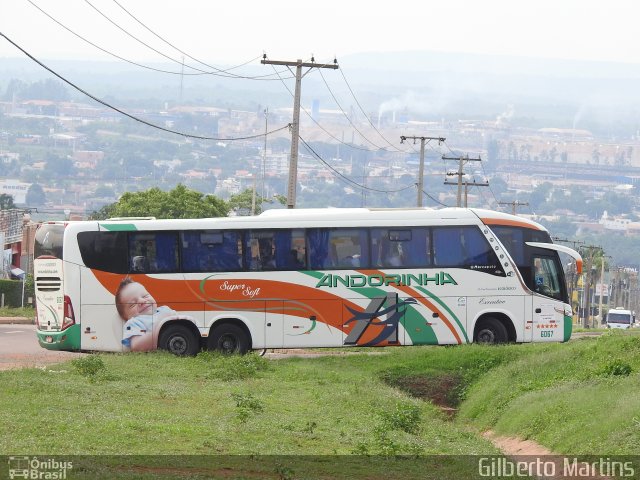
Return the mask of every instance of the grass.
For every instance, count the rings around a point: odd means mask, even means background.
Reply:
[[[489,428],[499,433],[533,439],[557,453],[571,455],[634,455],[640,442],[640,332],[610,331],[597,338],[584,338],[565,344],[393,348],[356,354],[270,361],[255,355],[225,357],[204,352],[194,358],[179,358],[160,352],[148,354],[99,354],[42,369],[0,372],[0,431],[0,454],[36,453],[40,454],[163,455],[243,455],[245,468],[258,458],[274,460],[290,458],[283,464],[254,467],[271,478],[296,478],[294,472],[307,471],[303,462],[335,455],[349,455],[349,469],[369,468],[371,464],[357,465],[362,457],[382,461],[380,478],[395,478],[383,460],[436,454],[457,456],[458,462],[431,478],[448,478],[446,472],[464,479],[462,463],[474,460],[466,455],[496,455],[496,449],[478,434]],[[409,461],[401,466],[406,478],[426,478],[424,466]],[[211,478],[211,466],[200,465],[210,457],[189,457],[193,461],[189,476],[205,470],[204,477]],[[153,476],[159,472],[150,470],[137,474]],[[125,460],[117,456],[113,461],[120,466]],[[88,466],[98,479],[100,472]]]
[[[541,345],[523,346],[531,352],[498,369],[489,372],[471,386],[460,411],[460,421],[467,421],[482,429],[490,428],[499,433],[516,435],[537,441],[557,453],[579,455],[601,454],[616,455],[635,455],[640,438],[640,369],[640,332],[610,331],[597,338],[586,338],[563,345]]]
[[[404,353],[419,359],[439,350],[431,348],[403,352],[399,350],[383,356],[362,355],[271,361],[252,355],[241,357],[222,357],[206,354],[193,358],[178,358],[164,353],[90,356],[85,358],[100,358],[101,362],[57,365],[49,368],[2,372],[0,376],[4,387],[0,393],[0,425],[5,434],[0,439],[0,452],[41,452],[49,454],[161,454],[336,455],[366,453],[373,455],[495,453],[495,448],[462,428],[452,427],[437,407],[414,398],[384,383],[379,372],[400,360]],[[404,411],[411,412],[409,420],[401,417]],[[418,425],[407,429],[407,421]]]
[[[24,317],[33,318],[35,315],[35,309],[32,307],[26,307],[22,308],[18,307],[5,307],[0,307],[0,317]]]

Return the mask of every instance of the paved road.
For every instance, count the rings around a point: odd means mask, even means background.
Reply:
[[[49,351],[40,347],[36,338],[35,329],[35,325],[8,324],[0,324],[0,370],[4,370],[12,368],[42,366],[74,358],[77,358],[78,354],[71,352],[61,352]]]

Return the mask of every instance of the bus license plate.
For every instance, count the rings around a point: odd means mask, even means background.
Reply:
[[[53,343],[53,337],[51,336],[46,336],[45,338],[45,342],[48,343]]]

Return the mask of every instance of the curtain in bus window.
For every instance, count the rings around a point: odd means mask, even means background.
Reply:
[[[276,268],[281,269],[286,269],[290,267],[289,263],[291,249],[292,245],[291,230],[279,230],[274,233],[275,253],[275,258]]]
[[[241,270],[242,264],[241,250],[238,231],[193,231],[183,233],[182,265],[185,272],[234,271]]]
[[[331,267],[329,259],[329,231],[325,229],[309,229],[307,232],[307,240],[309,251],[309,256],[310,268],[317,269],[329,268]]]
[[[241,239],[238,232],[225,232],[224,231],[221,250],[217,253],[218,265],[221,271],[239,271],[242,267]]]
[[[177,264],[177,238],[175,233],[158,233],[156,237],[156,259],[157,271],[162,272],[174,272],[178,271]]]
[[[405,251],[405,267],[426,267],[431,266],[430,248],[429,241],[429,230],[426,228],[414,228],[412,231],[411,240],[403,244],[403,248]]]
[[[463,240],[467,263],[470,266],[485,267],[492,266],[496,266],[497,260],[486,239],[478,229],[474,227],[469,227],[462,229],[463,233],[462,242]]]
[[[461,241],[462,232],[460,228],[433,228],[434,259],[434,264],[441,266],[464,266],[466,263]]]
[[[130,234],[129,239],[130,271],[134,273],[165,273],[178,271],[177,233],[172,232],[139,232]]]

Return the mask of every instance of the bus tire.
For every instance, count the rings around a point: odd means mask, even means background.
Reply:
[[[243,355],[249,350],[249,338],[245,331],[237,325],[229,323],[225,323],[214,328],[208,339],[207,349],[217,351],[223,354],[238,354]]]
[[[178,356],[193,356],[197,354],[200,348],[200,339],[187,326],[177,324],[179,325],[170,325],[163,329],[160,335],[158,343],[159,348],[165,350]]]
[[[479,321],[477,327],[476,325],[474,340],[477,343],[492,344],[506,343],[508,339],[508,333],[504,324],[494,317],[488,317]]]

